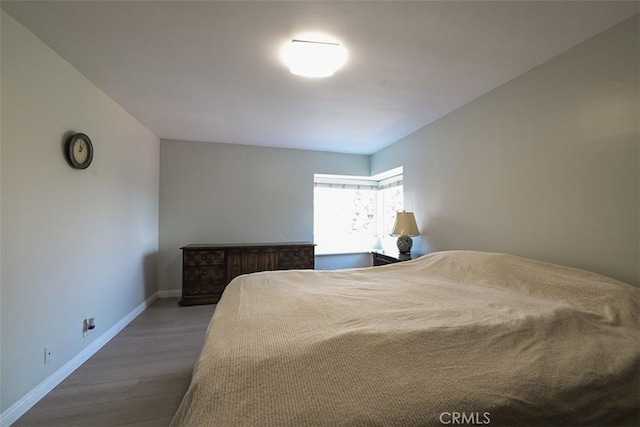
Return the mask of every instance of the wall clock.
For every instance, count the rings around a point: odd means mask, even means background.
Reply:
[[[86,169],[91,163],[93,159],[93,146],[91,140],[86,134],[80,133],[76,133],[69,137],[67,142],[66,153],[67,159],[72,167],[79,169]]]

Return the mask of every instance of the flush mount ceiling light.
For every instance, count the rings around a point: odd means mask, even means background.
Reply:
[[[284,47],[282,54],[283,60],[293,74],[302,76],[315,78],[332,76],[346,61],[347,57],[346,49],[338,43],[322,41],[315,41],[294,39]]]

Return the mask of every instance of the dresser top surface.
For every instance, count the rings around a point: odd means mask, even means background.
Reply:
[[[257,243],[246,243],[224,244],[204,244],[196,243],[187,245],[181,248],[182,250],[197,249],[219,249],[228,248],[271,247],[285,247],[308,246],[315,246],[312,242],[306,241],[300,242],[279,242]]]

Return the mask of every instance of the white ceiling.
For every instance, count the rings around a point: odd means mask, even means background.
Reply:
[[[424,1],[420,2],[336,1],[311,2],[233,1],[69,1],[2,1],[2,8],[22,23],[102,90],[161,138],[219,142],[370,154],[441,117],[575,45],[638,12],[638,2],[552,1]],[[348,48],[350,57],[345,67],[329,79],[307,79],[290,74],[279,58],[280,45],[306,31],[320,31],[336,37]]]

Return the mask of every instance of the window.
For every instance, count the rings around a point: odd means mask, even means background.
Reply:
[[[363,251],[380,246],[380,238],[389,234],[395,220],[395,213],[403,208],[402,168],[374,177],[361,177],[315,174],[314,179],[314,241],[318,246],[317,253],[331,253]]]
[[[403,210],[403,189],[402,184],[393,187],[384,189],[380,191],[383,206],[382,210],[383,216],[383,232],[385,235],[391,233],[395,220],[397,212]]]

